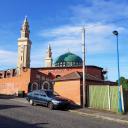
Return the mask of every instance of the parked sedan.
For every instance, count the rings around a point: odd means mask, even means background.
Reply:
[[[46,106],[50,109],[53,110],[51,109],[60,108],[68,108],[70,105],[70,101],[67,99],[62,97],[56,93],[50,90],[38,90],[28,93],[26,98],[29,102],[31,105],[41,104],[42,105]]]

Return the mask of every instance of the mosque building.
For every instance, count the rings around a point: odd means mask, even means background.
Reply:
[[[18,40],[18,57],[17,66],[15,69],[1,70],[0,73],[0,94],[18,95],[18,92],[21,91],[27,93],[34,90],[41,89],[51,89],[59,93],[59,94],[68,98],[75,102],[77,104],[81,105],[82,93],[82,78],[83,80],[82,73],[82,59],[77,55],[73,53],[69,52],[59,56],[56,60],[54,64],[53,62],[52,53],[52,49],[50,45],[48,45],[48,47],[45,58],[44,63],[45,61],[45,65],[44,67],[40,67],[34,68],[30,67],[30,59],[31,47],[32,43],[30,39],[30,34],[29,23],[26,17],[21,28],[21,34],[19,39]],[[91,65],[87,65],[86,67],[85,65],[86,74],[85,79],[86,77],[86,85],[109,85],[113,84],[113,82],[107,81],[105,81],[105,76],[106,72],[103,68],[96,66]]]

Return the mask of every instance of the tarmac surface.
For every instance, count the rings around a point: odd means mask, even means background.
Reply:
[[[99,118],[105,120],[105,119],[111,121],[121,123],[128,124],[128,113],[123,114],[112,112],[105,110],[99,110],[91,108],[75,108],[77,109],[72,109],[68,111],[74,113],[84,116],[88,116],[96,118]],[[10,100],[18,101],[19,102],[28,103],[28,101],[24,98],[20,98],[16,97],[16,98]]]
[[[83,109],[75,109],[67,111],[55,110],[52,111],[45,107],[39,106],[31,106],[27,101],[25,98],[10,97],[8,98],[4,97],[0,97],[0,127],[3,128],[128,128],[128,123],[120,121],[120,120],[127,121],[127,115],[122,115],[114,113],[112,113],[104,111],[100,111],[92,109],[85,108]],[[114,121],[117,120],[119,121]]]

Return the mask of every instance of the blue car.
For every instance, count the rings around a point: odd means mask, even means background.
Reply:
[[[67,98],[62,97],[56,93],[50,90],[34,90],[36,91],[31,91],[33,92],[28,93],[26,98],[29,102],[31,105],[42,104],[40,105],[46,106],[50,109],[53,110],[51,109],[62,108],[69,108],[70,106],[70,100],[66,99]]]

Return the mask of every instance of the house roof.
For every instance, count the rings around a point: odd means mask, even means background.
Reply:
[[[74,80],[83,79],[83,73],[81,72],[73,72],[71,73],[66,75],[62,77],[56,78],[55,77],[54,81],[63,81]],[[95,76],[88,74],[86,74],[85,78],[88,82],[89,81],[99,82],[106,85],[115,85],[115,82],[109,81],[105,81],[99,78],[98,78]]]
[[[78,72],[75,72],[65,75],[62,77],[55,78],[54,80],[57,81],[70,80],[74,80],[82,78],[81,77]]]
[[[83,76],[82,72],[73,72],[71,73],[66,75],[62,77],[56,78],[53,80],[58,81],[71,80],[82,79],[83,77]],[[86,74],[85,77],[87,80],[98,81],[103,81],[103,80],[96,77],[92,75],[88,74]]]

